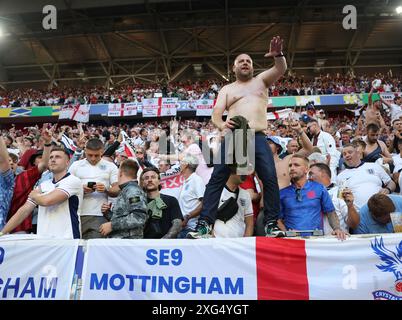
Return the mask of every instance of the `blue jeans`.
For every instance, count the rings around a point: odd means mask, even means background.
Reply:
[[[276,172],[275,164],[271,150],[267,142],[265,134],[258,132],[255,135],[255,170],[263,184],[264,208],[264,226],[268,221],[277,220],[280,209],[280,204],[279,189]],[[221,164],[215,164],[213,172],[205,191],[203,201],[203,205],[199,220],[204,220],[211,224],[215,222],[221,194],[228,179],[231,173],[230,168],[225,163],[225,144],[222,140],[221,147]]]

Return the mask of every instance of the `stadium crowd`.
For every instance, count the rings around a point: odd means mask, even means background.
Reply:
[[[145,98],[162,97],[176,97],[182,100],[215,99],[219,91],[226,82],[215,79],[203,81],[189,81],[167,83],[161,80],[156,84],[146,84],[140,83],[118,86],[107,89],[101,86],[77,88],[57,87],[47,90],[40,90],[31,88],[6,91],[0,89],[0,108],[63,105],[80,103],[103,104],[111,103],[138,102]],[[375,79],[380,79],[383,85],[377,90],[381,92],[402,92],[402,78],[387,74],[377,73],[370,76],[366,75],[356,76],[352,74],[345,75],[335,74],[320,75],[311,80],[295,74],[284,77],[269,88],[269,96],[288,96],[334,94],[369,93],[371,82]]]
[[[194,229],[201,211],[205,189],[213,171],[211,160],[218,152],[221,133],[210,121],[201,122],[193,119],[182,121],[148,121],[132,125],[124,124],[105,126],[90,124],[67,125],[47,124],[40,128],[36,125],[31,127],[3,129],[0,141],[0,234],[16,232],[31,233],[60,238],[81,238],[88,239],[106,237],[129,238],[186,238]],[[311,104],[280,119],[268,122],[265,140],[273,152],[280,194],[280,212],[278,224],[281,230],[302,230],[301,235],[307,235],[307,231],[321,230],[325,235],[330,235],[337,224],[344,233],[385,233],[394,232],[389,213],[402,211],[402,197],[400,193],[400,173],[402,169],[402,99],[396,98],[393,104],[369,101],[369,105],[347,116],[328,117],[324,110],[318,110]],[[246,176],[232,171],[220,198],[220,204],[212,232],[214,237],[239,237],[265,234],[262,221],[263,199],[263,183],[250,165]],[[169,184],[178,184],[173,189]]]

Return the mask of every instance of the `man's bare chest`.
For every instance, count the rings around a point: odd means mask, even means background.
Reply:
[[[235,87],[230,91],[227,96],[227,106],[237,105],[235,104],[240,103],[243,101],[256,100],[260,99],[264,100],[268,99],[268,93],[266,89],[264,88],[255,87],[245,88],[239,87]]]

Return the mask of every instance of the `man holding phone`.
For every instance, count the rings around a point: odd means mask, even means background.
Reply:
[[[115,164],[101,158],[104,151],[104,146],[100,139],[94,138],[86,142],[85,153],[85,159],[77,161],[72,164],[69,170],[70,173],[81,179],[84,195],[81,211],[81,227],[83,239],[89,239],[102,238],[102,235],[99,231],[100,226],[108,221],[104,217],[101,211],[102,204],[108,201],[108,196],[116,197],[120,190],[117,184],[118,176],[118,170]]]
[[[91,189],[96,190],[96,182],[88,182],[87,184],[87,188]]]

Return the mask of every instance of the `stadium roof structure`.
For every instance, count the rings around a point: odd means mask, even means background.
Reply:
[[[266,69],[272,64],[272,60],[263,57],[273,36],[280,35],[285,41],[285,53],[288,60],[289,70],[306,74],[342,72],[353,70],[357,73],[391,69],[400,71],[402,64],[402,17],[394,11],[402,2],[398,0],[360,0],[356,1],[288,0],[261,1],[253,0],[100,0],[51,0],[57,11],[57,30],[45,30],[41,24],[46,15],[42,11],[48,0],[5,0],[0,3],[0,26],[2,33],[0,40],[0,85],[4,87],[100,84],[110,86],[133,82],[144,82],[155,83],[164,79],[171,81],[217,77],[230,78],[233,60],[239,53],[248,52],[254,60],[254,67],[257,72]],[[344,30],[342,22],[347,14],[343,13],[344,6],[353,4],[357,11],[357,29]]]

